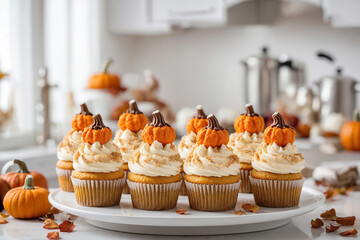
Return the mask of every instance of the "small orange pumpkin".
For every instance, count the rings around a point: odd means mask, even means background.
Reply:
[[[86,104],[84,103],[80,105],[81,109],[81,111],[80,113],[75,115],[72,121],[72,128],[77,131],[83,131],[85,128],[90,126],[94,121],[92,115],[89,111]]]
[[[103,145],[110,141],[112,137],[112,133],[109,127],[106,127],[103,122],[102,118],[100,114],[97,114],[94,118],[94,123],[89,127],[85,128],[85,129],[82,135],[83,142],[85,142],[91,144],[98,142],[102,145]]]
[[[218,121],[216,117],[212,114],[211,114],[207,117],[208,121],[208,126],[204,128],[200,129],[200,130],[197,135],[197,144],[199,145],[203,145],[206,147],[219,147],[224,144],[225,145],[228,143],[229,139],[229,135],[228,131],[221,126]]]
[[[36,218],[44,215],[48,213],[52,206],[49,201],[48,198],[49,193],[47,189],[40,187],[34,187],[33,178],[31,175],[27,175],[25,181],[24,186],[15,188],[7,192],[4,198],[3,204],[6,211],[12,216],[16,218],[27,219]]]
[[[278,146],[283,147],[285,147],[288,143],[292,144],[295,140],[296,133],[293,127],[286,125],[286,124],[283,117],[279,112],[275,112],[272,116],[273,120],[273,122],[270,126],[266,128],[263,136],[264,140],[267,144],[271,144],[275,142]]]
[[[246,108],[246,113],[241,115],[237,117],[234,123],[234,127],[237,133],[242,133],[246,131],[250,134],[256,133],[257,134],[263,131],[264,129],[264,120],[259,114],[255,113],[252,105],[247,103]]]
[[[199,105],[196,107],[197,111],[197,116],[194,117],[187,122],[186,129],[189,135],[192,131],[193,132],[196,134],[197,134],[199,130],[207,126],[208,125],[208,121],[201,105]]]
[[[0,179],[0,213],[3,209],[3,200],[5,195],[11,188],[7,181],[1,178]]]
[[[113,60],[110,59],[105,62],[102,73],[95,74],[90,78],[89,83],[89,88],[94,89],[107,89],[112,88],[116,89],[120,88],[120,77],[117,75],[108,73],[108,69]]]
[[[137,104],[135,100],[131,100],[130,102],[129,100],[129,109],[119,117],[118,126],[119,124],[120,129],[124,131],[125,130],[127,129],[133,132],[138,132],[138,131],[143,129],[147,125],[149,121],[147,117],[138,109]]]
[[[23,185],[28,174],[33,176],[35,186],[37,186],[42,187],[47,189],[48,188],[48,184],[47,180],[44,175],[37,171],[29,171],[26,164],[23,161],[16,159],[12,161],[14,162],[13,163],[19,166],[19,170],[16,172],[8,172],[1,176],[2,179],[6,180],[9,184],[11,188],[19,187]]]
[[[354,151],[360,151],[360,115],[359,113],[356,109],[354,112],[354,120],[352,121],[347,122],[342,128],[340,132],[340,139],[344,149]]]
[[[159,110],[157,110],[152,113],[153,118],[151,123],[147,126],[144,129],[142,133],[142,137],[144,141],[150,145],[155,141],[157,141],[163,144],[164,145],[171,143],[175,140],[176,136],[175,131],[169,124],[165,122],[163,115],[161,114]]]

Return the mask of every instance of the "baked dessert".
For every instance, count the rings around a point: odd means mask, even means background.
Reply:
[[[358,169],[357,165],[343,163],[345,164],[338,164],[331,166],[319,166],[315,168],[312,175],[315,182],[318,185],[335,188],[343,188],[354,187],[360,185],[360,181]]]
[[[259,114],[255,113],[252,105],[246,104],[246,112],[235,119],[234,126],[236,132],[230,135],[228,146],[238,157],[241,165],[240,172],[240,176],[241,182],[239,192],[246,193],[252,193],[251,184],[249,178],[252,168],[251,162],[257,148],[263,141],[264,120]]]
[[[189,199],[190,207],[193,209],[203,211],[223,211],[232,209],[236,207],[238,193],[240,185],[240,179],[239,175],[240,163],[236,155],[226,146],[229,140],[229,136],[228,131],[221,126],[214,115],[211,114],[207,117],[208,121],[208,126],[199,130],[197,137],[197,146],[193,148],[184,163],[185,178],[185,182]]]
[[[180,172],[182,161],[174,144],[175,136],[175,131],[164,119],[161,113],[158,110],[152,113],[153,119],[150,125],[146,126],[142,132],[142,136],[144,143],[135,152],[128,163],[129,171],[127,182],[130,191],[133,207],[145,210],[164,210],[174,208],[176,205],[182,182],[182,176]]]
[[[117,205],[120,203],[121,196],[123,187],[125,182],[124,173],[121,167],[123,163],[120,152],[115,145],[111,142],[112,134],[110,128],[105,126],[100,115],[99,114],[94,117],[94,122],[91,126],[86,128],[82,136],[83,141],[75,154],[73,164],[75,170],[72,173],[72,177],[71,177],[74,188],[76,200],[79,205],[94,207],[112,206]]]
[[[70,192],[74,192],[73,186],[71,180],[71,174],[74,169],[73,166],[73,157],[78,148],[82,141],[82,137],[83,131],[86,127],[90,126],[94,121],[92,115],[89,111],[85,103],[80,105],[82,111],[78,114],[76,114],[72,120],[72,130],[65,135],[62,141],[59,145],[57,153],[58,161],[56,165],[56,171],[58,176],[58,180],[60,187],[63,191]]]
[[[143,141],[142,138],[142,131],[149,121],[147,117],[138,109],[137,104],[135,100],[131,100],[129,103],[129,109],[119,117],[118,124],[120,128],[116,133],[113,142],[119,149],[121,153],[124,163],[121,167],[125,174],[126,179],[129,171],[128,162],[135,150],[139,148]],[[130,193],[126,182],[122,193]]]
[[[272,115],[274,122],[265,131],[263,135],[264,141],[258,148],[252,161],[252,169],[250,179],[255,201],[257,205],[267,207],[273,207],[277,208],[298,206],[304,179],[301,172],[305,166],[305,162],[294,143],[296,131],[292,127],[286,124],[281,114],[277,112]]]

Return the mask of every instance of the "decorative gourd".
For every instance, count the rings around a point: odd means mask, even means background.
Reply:
[[[246,108],[246,113],[241,115],[237,117],[234,123],[234,127],[237,133],[242,133],[246,131],[250,134],[256,133],[257,134],[263,131],[264,129],[264,120],[259,114],[255,113],[252,105],[247,103]]]
[[[110,59],[105,62],[102,73],[95,74],[90,78],[89,83],[89,88],[94,89],[99,89],[120,88],[120,77],[117,75],[108,73],[108,69],[113,60]]]
[[[92,113],[90,113],[86,104],[84,103],[80,105],[81,109],[81,111],[80,113],[75,115],[72,121],[72,128],[77,131],[83,131],[85,128],[90,126],[94,121]]]
[[[263,136],[264,140],[267,144],[271,144],[275,142],[278,146],[283,147],[285,147],[288,143],[292,144],[295,140],[296,133],[293,127],[286,125],[286,124],[283,117],[279,112],[275,112],[272,116],[273,120],[273,122],[270,126],[266,128]]]
[[[360,151],[360,115],[359,113],[356,109],[354,112],[354,120],[352,121],[347,122],[342,128],[340,132],[340,139],[343,146],[345,150],[351,150]]]
[[[94,118],[94,123],[89,127],[85,128],[85,129],[82,135],[83,142],[85,142],[91,144],[98,142],[102,145],[103,145],[110,141],[112,137],[112,133],[110,129],[111,128],[106,127],[103,122],[100,114],[97,114]]]
[[[169,124],[165,122],[163,115],[161,114],[159,110],[157,110],[152,113],[153,118],[151,123],[147,126],[144,129],[142,133],[142,137],[144,141],[150,145],[156,140],[164,145],[171,143],[174,141],[176,136],[175,131]]]
[[[23,185],[28,174],[33,176],[35,186],[37,186],[42,187],[47,189],[48,188],[48,184],[47,180],[44,175],[37,171],[29,171],[26,164],[23,161],[16,159],[12,161],[14,162],[13,163],[19,166],[19,170],[15,172],[8,172],[1,176],[2,179],[6,180],[9,184],[11,188],[14,188],[19,187]]]
[[[192,131],[193,132],[196,134],[197,134],[199,130],[207,126],[208,125],[208,121],[201,105],[199,105],[196,107],[197,111],[197,116],[189,120],[186,126],[186,129],[189,135]]]
[[[1,178],[0,179],[0,211],[4,210],[3,209],[3,205],[2,203],[5,195],[11,188],[7,181]]]
[[[6,211],[12,216],[16,218],[28,219],[35,218],[42,216],[48,213],[52,206],[49,201],[48,198],[49,193],[47,189],[40,187],[34,187],[33,178],[31,175],[27,175],[25,182],[23,187],[19,187],[12,189],[8,191],[4,198],[3,204]]]
[[[229,139],[229,135],[228,131],[221,126],[216,118],[213,114],[211,114],[207,117],[208,121],[208,125],[204,128],[200,129],[200,130],[197,135],[197,144],[199,145],[203,145],[206,147],[219,147],[224,144],[225,145],[228,143]]]
[[[127,129],[133,132],[137,132],[143,129],[147,125],[149,121],[147,117],[138,109],[137,104],[135,100],[131,100],[130,102],[129,100],[129,109],[119,117],[119,119],[118,124],[121,130],[123,130],[123,131]]]

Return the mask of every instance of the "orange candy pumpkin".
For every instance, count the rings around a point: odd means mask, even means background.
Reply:
[[[207,126],[208,125],[208,121],[201,105],[199,105],[196,107],[197,111],[197,116],[196,116],[188,121],[186,127],[186,129],[189,135],[192,131],[193,132],[196,134],[197,134],[199,130]]]
[[[129,103],[129,109],[119,117],[118,126],[119,124],[120,129],[124,131],[125,130],[127,129],[133,132],[137,132],[143,129],[147,125],[149,121],[148,119],[138,108],[135,100],[131,100]]]
[[[144,129],[142,133],[142,137],[144,141],[150,145],[155,141],[157,141],[163,144],[164,145],[171,143],[174,141],[176,136],[175,131],[169,124],[165,122],[163,115],[161,114],[159,110],[157,110],[152,113],[153,118],[151,123],[147,126]]]
[[[216,118],[213,114],[211,114],[207,117],[208,121],[208,126],[204,128],[200,129],[200,130],[197,135],[197,144],[199,145],[203,145],[206,147],[219,147],[223,144],[225,145],[228,143],[229,139],[229,135],[228,131],[221,126]]]
[[[234,123],[234,127],[237,133],[242,133],[246,131],[247,132],[251,134],[255,133],[257,134],[263,131],[264,129],[264,120],[259,114],[255,113],[253,108],[252,105],[248,104],[246,106],[246,113],[241,115],[237,117]]]
[[[352,151],[360,151],[360,115],[359,113],[356,109],[354,112],[354,120],[352,121],[347,122],[342,128],[340,132],[340,139],[344,149]]]
[[[90,78],[89,83],[89,88],[94,89],[107,89],[111,88],[118,89],[120,88],[120,77],[117,75],[108,73],[108,69],[112,61],[110,58],[109,60],[105,62],[104,66],[103,71],[102,73],[95,74]]]
[[[85,142],[91,144],[98,142],[102,145],[103,145],[110,141],[112,137],[112,133],[110,129],[111,128],[106,127],[103,122],[100,114],[97,114],[94,118],[94,122],[91,126],[86,128],[83,133],[82,136],[83,142]]]
[[[283,147],[285,147],[288,143],[292,144],[295,140],[296,133],[293,127],[286,125],[286,124],[283,117],[279,112],[275,112],[272,116],[273,120],[273,122],[270,126],[266,128],[263,136],[264,140],[267,144],[271,144],[275,142],[278,146]]]
[[[72,128],[77,131],[82,131],[87,127],[88,127],[94,122],[93,118],[92,113],[90,113],[88,109],[86,104],[84,103],[85,104],[81,104],[81,111],[80,113],[75,115],[72,121]]]

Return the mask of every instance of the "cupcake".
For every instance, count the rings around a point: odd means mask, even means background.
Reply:
[[[135,150],[139,148],[143,141],[142,138],[142,131],[148,123],[148,119],[138,108],[135,100],[131,100],[129,103],[129,109],[119,117],[118,125],[121,129],[116,132],[115,137],[113,142],[119,149],[121,153],[124,164],[122,165],[122,169],[125,174],[125,178],[127,177],[129,170],[128,166],[128,162]],[[129,193],[129,191],[126,182],[122,193]]]
[[[73,164],[75,170],[72,173],[72,177],[71,177],[74,188],[76,200],[79,205],[94,207],[112,206],[119,205],[123,188],[125,182],[124,173],[121,167],[123,163],[120,152],[117,148],[111,141],[112,134],[110,128],[105,126],[100,115],[99,114],[94,117],[94,123],[89,127],[85,129],[82,138],[83,141],[75,154]]]
[[[197,112],[197,116],[195,116],[187,122],[186,129],[188,133],[189,134],[182,137],[178,147],[179,153],[182,160],[183,162],[187,158],[191,150],[196,144],[196,137],[199,130],[207,126],[208,125],[208,121],[201,105],[196,106]],[[186,189],[185,182],[183,182],[182,187],[180,193],[180,195],[186,195]],[[181,171],[183,178],[185,174],[182,167]]]
[[[128,163],[130,171],[128,175],[127,183],[130,191],[133,207],[145,210],[164,210],[174,208],[176,205],[182,182],[182,178],[180,171],[182,162],[173,141],[175,140],[175,131],[170,125],[165,122],[161,113],[158,110],[152,113],[153,119],[150,125],[146,126],[142,134],[144,142],[131,158]]]
[[[63,191],[70,192],[74,192],[73,186],[71,180],[71,174],[74,169],[73,166],[73,157],[82,141],[83,130],[94,122],[92,115],[89,111],[85,103],[81,105],[81,111],[79,114],[75,115],[72,121],[72,130],[65,135],[62,141],[59,145],[57,153],[58,161],[56,165],[56,170],[60,187]]]
[[[276,207],[276,208],[297,206],[299,202],[301,192],[303,183],[303,177],[301,173],[305,166],[304,160],[302,156],[298,151],[297,147],[293,143],[295,139],[295,130],[290,126],[286,124],[281,114],[277,112],[272,115],[274,122],[264,131],[264,142],[260,144],[256,152],[252,161],[253,169],[250,178],[255,201],[257,205],[267,207]]]
[[[251,184],[249,178],[252,169],[251,161],[255,153],[257,148],[263,140],[264,121],[262,117],[255,113],[252,105],[248,104],[246,107],[246,113],[241,115],[237,117],[234,123],[235,133],[231,134],[228,146],[238,157],[241,165],[240,172],[240,176],[241,182],[239,192],[246,193],[252,193]]]
[[[239,174],[240,164],[237,157],[226,145],[229,140],[229,136],[228,131],[223,128],[218,122],[214,115],[207,116],[208,122],[208,126],[200,130],[197,135],[197,146],[194,147],[185,161],[184,165],[185,177],[185,182],[189,199],[190,207],[193,209],[203,211],[223,211],[235,208],[237,201],[238,193],[240,185],[240,179]]]

